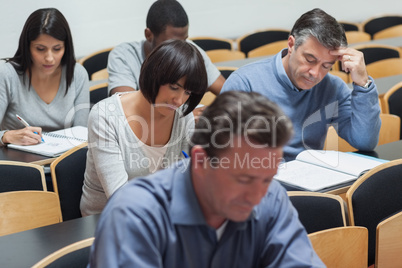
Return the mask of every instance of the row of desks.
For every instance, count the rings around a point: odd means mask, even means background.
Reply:
[[[0,262],[2,267],[30,267],[37,262],[51,253],[74,242],[94,236],[95,230],[99,215],[95,215],[64,222],[48,226],[0,237]],[[378,146],[373,152],[360,152],[365,154],[388,160],[393,160],[402,158],[402,140]]]

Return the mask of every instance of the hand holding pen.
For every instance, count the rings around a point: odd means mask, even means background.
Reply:
[[[17,114],[14,116],[16,116],[19,121],[20,119],[20,121],[24,126],[29,127],[30,127],[30,126],[27,121],[25,121],[22,117]],[[39,135],[37,131],[33,131],[34,134]],[[41,137],[42,142],[44,142],[43,138]]]

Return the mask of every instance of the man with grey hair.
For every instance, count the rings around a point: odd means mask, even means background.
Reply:
[[[379,116],[380,112],[377,89],[372,78],[367,74],[363,53],[347,46],[347,42],[343,27],[331,16],[320,9],[314,9],[302,15],[295,23],[288,39],[288,47],[273,57],[256,62],[240,68],[231,75],[222,88],[222,93],[231,90],[252,91],[260,93],[277,103],[292,121],[295,132],[293,139],[284,149],[284,156],[286,160],[292,160],[302,151],[306,149],[323,149],[328,127],[333,124],[338,134],[356,148],[362,150],[371,150],[377,145],[381,123]],[[328,73],[338,59],[344,71],[349,73],[353,83],[353,90],[338,77]]]
[[[133,180],[118,190],[109,200],[98,223],[94,243],[91,250],[90,267],[162,267],[166,268],[187,267],[220,267],[326,267],[314,251],[295,209],[291,204],[285,190],[273,177],[276,173],[282,157],[282,149],[292,135],[292,126],[290,121],[275,104],[260,94],[232,91],[218,96],[212,104],[206,108],[195,127],[191,142],[191,157],[175,163],[171,168],[159,171],[150,176]]]

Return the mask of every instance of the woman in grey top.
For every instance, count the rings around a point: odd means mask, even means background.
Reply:
[[[109,197],[130,179],[148,174],[165,167],[184,157],[183,151],[188,153],[188,140],[194,125],[193,109],[198,105],[207,87],[207,75],[202,56],[194,46],[184,41],[178,40],[168,40],[157,46],[145,60],[141,69],[139,82],[140,90],[116,94],[96,104],[91,110],[88,123],[89,140],[85,177],[81,202],[81,211],[83,216],[100,213],[103,209]]]
[[[40,142],[42,131],[53,131],[77,125],[86,126],[89,112],[89,87],[87,71],[80,65],[76,64],[71,33],[67,21],[57,9],[51,8],[37,10],[30,15],[26,21],[19,40],[19,45],[14,57],[6,59],[6,63],[0,63],[0,118],[1,122],[0,141],[1,146],[10,143],[24,145],[36,144]],[[16,114],[25,119],[31,126],[26,127],[17,119]]]

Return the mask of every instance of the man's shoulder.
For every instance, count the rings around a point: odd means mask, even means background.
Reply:
[[[111,55],[122,54],[137,54],[141,55],[143,47],[144,41],[143,39],[143,41],[125,42],[118,44],[120,45],[115,46],[111,52]]]
[[[251,76],[260,76],[260,73],[265,73],[268,71],[272,70],[274,67],[274,62],[273,57],[268,57],[266,58],[260,59],[242,66],[235,71],[236,73],[240,75]]]

